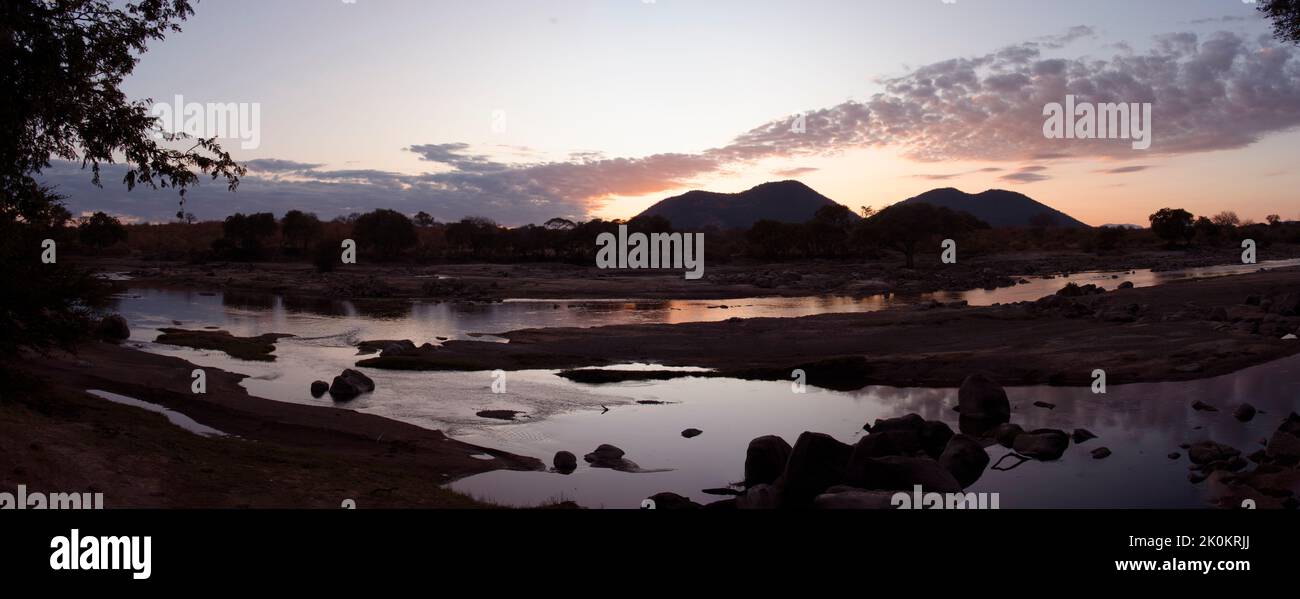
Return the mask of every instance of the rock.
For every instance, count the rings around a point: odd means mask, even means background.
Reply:
[[[395,355],[399,355],[408,352],[416,351],[416,345],[411,340],[402,340],[386,345],[380,352],[380,357],[387,357]]]
[[[886,455],[914,455],[919,451],[937,459],[954,433],[948,425],[940,421],[927,421],[917,414],[913,413],[901,417],[889,419],[878,419],[874,425],[863,427],[872,433],[863,439],[858,445],[866,444],[865,451],[869,451],[871,457],[880,457]]]
[[[496,410],[483,410],[476,413],[477,417],[499,420],[514,421],[518,415],[524,413],[516,410],[494,409]]]
[[[1178,452],[1172,452],[1167,455],[1168,458],[1172,460],[1176,460],[1180,458],[1182,453]]]
[[[986,425],[988,429],[1009,421],[1011,408],[1006,394],[1003,388],[984,374],[976,373],[966,377],[958,392],[958,408],[963,422],[962,431],[966,432],[968,423],[972,428],[979,428]]]
[[[1072,440],[1075,444],[1079,444],[1098,437],[1096,435],[1086,429],[1077,428],[1071,433]]]
[[[1201,411],[1206,411],[1217,412],[1218,410],[1215,406],[1205,403],[1199,400],[1193,401],[1192,407],[1194,410]]]
[[[1134,288],[1134,283],[1130,281],[1124,281],[1118,285],[1118,289],[1130,289]]]
[[[1267,454],[1271,461],[1282,465],[1295,466],[1300,463],[1300,415],[1292,412],[1283,422],[1270,438],[1266,447]]]
[[[940,464],[948,470],[963,488],[968,487],[979,479],[990,462],[990,458],[982,445],[974,439],[965,435],[955,435],[948,443],[938,460]]]
[[[735,498],[735,508],[740,509],[776,509],[782,505],[782,495],[780,489],[770,484],[758,484],[746,490],[745,494]]]
[[[330,389],[330,384],[322,380],[318,380],[311,383],[310,392],[314,398],[318,398],[324,395]]]
[[[1247,422],[1253,419],[1257,413],[1256,407],[1248,403],[1243,403],[1236,408],[1233,413],[1234,418],[1242,422]]]
[[[1240,451],[1230,446],[1220,444],[1209,440],[1205,440],[1191,445],[1188,451],[1189,458],[1194,465],[1204,465],[1219,461],[1226,461],[1232,458],[1240,455]]]
[[[792,450],[791,446],[781,438],[773,435],[753,439],[747,447],[744,471],[744,486],[751,487],[762,484],[770,484],[775,482],[784,471]]]
[[[1103,459],[1109,457],[1113,453],[1106,447],[1100,447],[1092,450],[1091,454],[1094,459]]]
[[[126,319],[117,314],[111,314],[101,319],[97,326],[96,333],[99,339],[114,343],[119,343],[130,338],[130,330]]]
[[[350,400],[364,393],[372,392],[375,388],[374,381],[362,373],[352,369],[346,369],[340,375],[335,377],[328,391],[333,399],[342,401]]]
[[[949,470],[936,460],[926,457],[887,456],[880,458],[863,458],[850,463],[844,482],[848,485],[869,490],[911,491],[918,484],[925,490],[943,493],[961,491],[962,485]]]
[[[895,493],[894,491],[873,491],[841,486],[836,486],[817,496],[813,502],[813,507],[817,509],[894,509],[892,498]]]
[[[1032,403],[1034,406],[1047,409],[1055,409],[1056,405],[1048,402],[1042,401],[1036,401]]]
[[[553,458],[553,467],[558,472],[566,474],[573,472],[577,467],[577,459],[575,454],[567,451],[558,451]]]
[[[797,439],[779,481],[782,491],[783,504],[793,506],[805,505],[828,488],[844,480],[846,468],[854,448],[823,433],[804,432]]]
[[[1296,334],[1288,333],[1281,338],[1284,340],[1293,340],[1297,339],[1297,335]]]
[[[650,500],[654,502],[655,509],[666,510],[701,509],[703,506],[687,498],[675,493],[667,492],[661,492],[649,497]]]
[[[681,431],[681,436],[685,438],[693,438],[702,434],[703,431],[693,428],[689,428]]]
[[[1059,459],[1069,445],[1070,437],[1062,431],[1053,429],[1038,429],[1033,431],[1025,432],[1016,437],[1013,448],[1016,452],[1031,458],[1047,461]]]
[[[1020,425],[1011,423],[1004,423],[999,425],[992,430],[991,435],[998,443],[1004,447],[1010,448],[1013,446],[1015,438],[1019,435],[1024,432]]]
[[[638,469],[636,464],[624,458],[625,452],[621,449],[615,446],[607,444],[602,444],[592,452],[584,455],[584,460],[589,463],[592,467],[599,468],[608,468],[623,471],[632,471]]]

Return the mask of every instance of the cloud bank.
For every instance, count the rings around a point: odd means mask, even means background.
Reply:
[[[1224,31],[1212,34],[1177,33],[1158,36],[1146,53],[1136,53],[1123,44],[1110,59],[1049,57],[1074,40],[1095,36],[1089,27],[1075,27],[1064,33],[1014,45],[980,56],[945,60],[878,81],[884,89],[872,97],[805,112],[798,128],[793,117],[770,121],[741,134],[726,145],[696,153],[673,153],[614,159],[598,153],[577,153],[561,162],[505,163],[477,153],[466,143],[427,143],[406,147],[434,170],[416,175],[376,170],[321,170],[321,165],[281,159],[254,159],[236,194],[214,184],[190,191],[187,209],[201,218],[220,218],[233,212],[310,210],[326,217],[384,207],[410,213],[423,210],[444,221],[479,214],[510,225],[542,222],[552,217],[584,218],[609,197],[652,194],[690,186],[695,179],[763,159],[823,156],[861,148],[893,148],[912,160],[932,163],[958,160],[1019,163],[1053,160],[1132,160],[1245,147],[1270,134],[1300,126],[1300,63],[1297,49]],[[1124,140],[1047,139],[1042,132],[1044,104],[1062,101],[1068,93],[1082,102],[1150,102],[1153,106],[1153,144],[1149,150],[1135,150]],[[100,210],[152,220],[169,220],[176,210],[174,191],[126,190],[113,182],[122,169],[106,168],[104,189],[95,189],[75,164],[59,163],[45,174],[49,182],[60,186],[74,212]],[[1010,166],[999,178],[1010,183],[1031,183],[1049,178],[1042,165]],[[1138,173],[1144,166],[1110,168],[1105,174]],[[957,175],[933,174],[917,176],[941,181]],[[810,172],[792,167],[789,174]]]

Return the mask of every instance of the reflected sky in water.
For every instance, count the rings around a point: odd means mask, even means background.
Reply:
[[[580,467],[573,474],[492,472],[453,483],[453,487],[482,498],[515,506],[566,498],[590,507],[638,507],[644,496],[670,490],[703,502],[719,499],[701,492],[741,479],[745,448],[750,438],[775,433],[792,442],[803,430],[825,432],[851,444],[861,436],[864,422],[913,412],[956,425],[955,390],[873,387],[846,393],[809,388],[806,394],[793,394],[788,383],[695,378],[600,386],[579,385],[547,371],[510,372],[505,395],[492,394],[488,372],[409,372],[368,370],[379,388],[345,406],[447,432],[461,440],[537,457],[549,464],[555,451],[566,450],[582,456],[603,442],[619,446],[643,468],[667,471],[638,474]],[[118,299],[118,308],[131,324],[134,346],[250,376],[243,385],[256,396],[314,405],[334,405],[328,396],[313,399],[307,391],[312,380],[328,380],[358,360],[354,344],[365,339],[412,339],[416,344],[531,327],[683,322],[745,317],[872,311],[919,298],[759,298],[701,301],[635,301],[519,300],[493,304],[415,303],[395,317],[366,315],[349,302],[135,288]],[[1195,382],[1142,384],[1112,387],[1107,395],[1094,395],[1086,388],[1012,388],[1013,420],[1026,428],[1087,428],[1100,437],[1070,449],[1057,463],[1028,463],[1008,472],[989,471],[969,490],[1001,493],[1001,507],[1204,507],[1204,486],[1187,482],[1187,459],[1178,444],[1207,438],[1252,452],[1300,402],[1300,356],[1224,376]],[[242,336],[273,332],[297,335],[277,343],[275,362],[245,362],[215,352],[155,344],[158,328],[173,326],[188,328],[218,327]],[[1036,299],[1056,291],[1068,281],[1039,278],[1013,288],[939,295],[943,301],[964,299],[976,305]],[[1111,287],[1126,279],[1143,286],[1178,278],[1256,270],[1229,266],[1168,273],[1080,273],[1068,280]],[[1230,416],[1231,408],[1245,400],[1265,411],[1251,423],[1241,424]],[[488,408],[523,411],[518,422],[489,421],[475,414]],[[1221,412],[1195,412],[1189,407],[1196,399],[1221,407]],[[1088,452],[1104,445],[1114,452],[1110,458],[1095,461]],[[705,434],[689,440],[679,436],[685,428],[700,428]],[[1036,399],[1058,404],[1054,411],[1031,406]],[[1007,451],[995,445],[989,450],[994,462]],[[1165,457],[1172,450],[1185,456],[1177,461]],[[647,406],[638,401],[670,402]]]

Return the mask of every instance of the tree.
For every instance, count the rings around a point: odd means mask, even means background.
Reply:
[[[103,212],[95,212],[93,215],[83,220],[78,228],[79,238],[82,243],[89,246],[102,249],[127,240],[128,232],[118,219]]]
[[[291,210],[280,220],[280,227],[285,243],[304,252],[309,248],[311,243],[321,236],[323,229],[323,225],[315,214],[307,213],[297,210]]]
[[[90,169],[92,182],[100,186],[100,163],[125,163],[125,186],[170,187],[182,192],[198,182],[200,174],[224,179],[232,191],[245,171],[212,139],[196,139],[188,149],[169,149],[153,137],[158,125],[147,101],[129,101],[119,87],[151,43],[162,39],[193,13],[190,0],[140,0],[133,2],[102,0],[6,0],[0,3],[0,126],[0,230],[0,281],[23,281],[23,293],[0,293],[0,355],[11,356],[23,348],[42,349],[52,344],[70,343],[88,330],[92,310],[105,295],[103,286],[88,275],[63,263],[43,264],[32,257],[50,230],[62,230],[70,216],[60,203],[62,198],[36,180],[55,158],[79,162]],[[185,135],[170,135],[163,138],[164,144],[184,139]]]
[[[1280,215],[1276,214],[1270,214],[1266,216],[1266,221],[1269,226],[1277,226],[1281,223],[1281,219]]]
[[[988,228],[988,225],[966,212],[957,212],[945,207],[936,207],[930,203],[914,203],[889,206],[862,224],[864,237],[872,239],[878,244],[898,250],[904,254],[907,268],[914,268],[914,257],[919,243],[940,237],[953,238],[973,230]]]
[[[397,257],[401,252],[414,246],[417,241],[416,231],[410,218],[403,214],[389,209],[378,209],[358,217],[353,225],[353,237],[361,247],[373,249],[380,260],[390,260]]]
[[[1188,241],[1194,236],[1195,232],[1193,225],[1193,215],[1184,209],[1162,208],[1149,217],[1151,228],[1156,236],[1167,241],[1171,247],[1180,239]]]
[[[1229,211],[1224,211],[1215,215],[1210,219],[1214,224],[1227,229],[1232,229],[1241,225],[1241,220],[1235,212]]]
[[[42,0],[6,0],[0,9],[0,42],[4,47],[0,78],[7,105],[0,113],[0,155],[0,210],[10,212],[17,198],[30,197],[35,177],[51,165],[51,157],[80,162],[91,169],[93,183],[100,185],[100,164],[124,160],[127,168],[123,181],[129,190],[139,184],[153,188],[170,187],[183,191],[198,182],[199,172],[224,179],[232,191],[245,171],[212,139],[196,139],[186,151],[164,147],[153,135],[160,130],[149,101],[129,101],[118,86],[133,70],[150,41],[162,40],[167,33],[180,30],[180,23],[194,13],[189,0],[140,0],[114,8],[109,0],[52,1]],[[189,139],[185,134],[165,134],[162,141]]]
[[[544,223],[543,227],[549,230],[564,231],[568,231],[573,230],[577,225],[572,221],[564,218],[556,217],[548,220]]]
[[[1300,0],[1262,0],[1257,8],[1261,12],[1265,14],[1273,23],[1275,37],[1281,40],[1300,44]]]
[[[263,250],[263,240],[275,234],[278,225],[272,213],[258,213],[247,215],[236,213],[226,218],[223,224],[223,239],[215,241],[213,246],[217,253],[228,253],[230,258],[242,260],[252,260],[261,257]]]
[[[433,217],[424,211],[419,211],[414,218],[414,222],[417,226],[424,227],[432,226],[436,222]]]

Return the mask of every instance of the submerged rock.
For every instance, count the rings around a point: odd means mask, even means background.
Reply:
[[[602,444],[592,452],[584,456],[584,460],[595,468],[607,468],[622,471],[633,472],[639,470],[637,464],[623,457],[625,453],[621,448],[607,444]]]
[[[1072,440],[1075,444],[1079,444],[1098,437],[1096,435],[1086,429],[1077,428],[1071,433]]]
[[[310,390],[311,395],[315,398],[321,397],[330,389],[330,384],[322,380],[318,380],[311,383]]]
[[[1062,431],[1054,429],[1039,429],[1023,433],[1017,436],[1012,448],[1017,452],[1028,457],[1040,460],[1047,461],[1059,459],[1069,445],[1070,437]]]
[[[1233,413],[1234,418],[1242,422],[1247,422],[1253,419],[1257,413],[1257,409],[1252,405],[1248,403],[1243,403],[1236,408]]]
[[[1106,447],[1100,447],[1092,450],[1091,454],[1094,459],[1103,459],[1108,457],[1113,454],[1110,449]]]
[[[693,438],[702,434],[702,430],[693,428],[689,428],[681,431],[681,436],[685,438]]]

